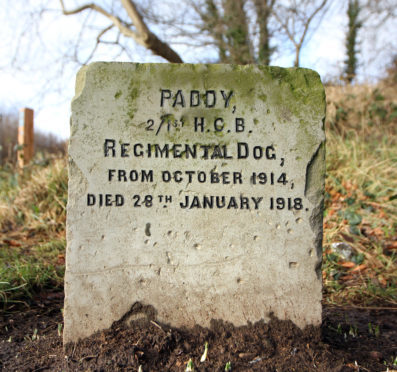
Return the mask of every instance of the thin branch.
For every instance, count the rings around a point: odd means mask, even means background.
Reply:
[[[146,42],[150,38],[151,33],[143,19],[141,15],[137,10],[135,4],[130,0],[121,0],[121,2],[127,13],[130,19],[131,19],[137,30],[139,35],[145,39]]]
[[[122,4],[133,23],[137,31],[136,32],[127,27],[125,22],[124,22],[118,17],[106,11],[105,9],[94,3],[90,3],[71,10],[66,10],[63,0],[59,0],[61,5],[62,11],[64,15],[72,15],[77,14],[89,9],[101,14],[111,20],[124,36],[135,39],[134,40],[139,44],[152,51],[153,53],[162,57],[170,62],[179,63],[183,62],[180,56],[167,44],[162,41],[154,34],[149,30],[140,14],[137,10],[134,3],[130,0],[122,0]]]
[[[302,46],[303,42],[305,38],[310,24],[313,19],[322,8],[326,5],[327,1],[328,0],[323,0],[323,1],[320,5],[310,16],[307,20],[305,24],[304,31],[299,42],[299,46]]]
[[[80,43],[83,37],[84,32],[87,22],[89,18],[90,14],[87,14],[87,15],[84,19],[83,23],[80,29],[76,42],[73,55],[74,59],[78,64],[83,65],[81,64],[84,64],[79,62],[78,53],[80,47]]]
[[[91,60],[95,53],[100,43],[105,43],[107,44],[109,42],[102,41],[101,38],[104,35],[109,31],[116,25],[112,24],[111,24],[100,32],[97,36],[95,45],[91,52],[83,64],[85,65]]]
[[[293,13],[290,17],[286,17],[286,22],[283,22],[280,16],[275,11],[275,16],[277,20],[286,34],[289,40],[291,41],[295,48],[295,57],[294,66],[297,67],[299,66],[300,53],[302,48],[309,29],[311,23],[316,16],[326,5],[328,0],[323,0],[321,4],[315,8],[308,18],[305,17],[304,11],[299,11],[299,4],[295,2],[295,6],[287,9],[288,12]],[[295,30],[295,21],[300,21],[303,25],[303,30],[300,36],[298,35],[298,31]],[[293,22],[291,28],[289,26],[289,21]]]
[[[76,8],[72,10],[67,10],[65,9],[63,0],[59,0],[62,8],[63,15],[74,15],[78,13],[84,12],[86,10],[90,9],[95,11],[103,15],[112,21],[125,36],[133,38],[135,41],[140,42],[140,39],[138,35],[130,29],[124,25],[123,21],[119,18],[109,13],[104,9],[96,4],[92,3],[83,5],[83,6]]]
[[[291,33],[289,29],[288,24],[283,22],[277,13],[278,12],[274,12],[275,17],[280,24],[281,26],[287,34],[287,35],[290,40],[294,45],[296,48],[297,44],[294,37]],[[288,22],[288,19],[287,20]]]

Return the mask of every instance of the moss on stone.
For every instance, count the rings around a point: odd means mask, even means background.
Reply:
[[[267,100],[267,95],[265,94],[259,94],[258,97],[261,101],[266,102]]]
[[[274,121],[279,125],[292,125],[292,121],[300,126],[296,142],[300,143],[304,151],[312,152],[319,139],[321,120],[325,115],[325,93],[318,74],[311,70],[299,68],[286,68],[263,66],[255,66],[188,64],[140,64],[118,63],[94,63],[81,69],[77,77],[76,88],[76,98],[83,94],[86,79],[92,79],[95,85],[106,91],[105,87],[116,79],[129,88],[123,90],[118,88],[110,92],[124,107],[126,119],[122,121],[126,127],[141,126],[136,122],[139,109],[139,121],[151,118],[159,125],[162,115],[172,122],[184,117],[184,128],[189,126],[190,130],[177,130],[173,128],[169,131],[162,130],[159,134],[166,140],[174,143],[190,141],[190,136],[202,136],[208,141],[219,141],[220,137],[225,144],[236,140],[234,134],[234,117],[244,117],[247,126],[246,137],[251,123],[255,125],[254,135],[264,133],[271,122],[275,130]],[[186,93],[190,90],[199,90],[203,101],[205,90],[215,90],[217,94],[217,105],[210,109],[203,107],[179,107],[159,108],[157,117],[144,117],[144,108],[140,106],[141,97],[156,105],[157,97],[153,96],[153,83],[163,89],[170,89],[175,93],[180,88]],[[190,133],[194,126],[194,117],[204,117],[210,132],[200,133]],[[223,100],[219,91],[235,91],[226,109],[222,104]],[[225,131],[215,131],[213,125],[214,120],[219,117],[225,118]],[[256,110],[271,116],[268,121],[256,117]],[[256,106],[258,101],[266,102],[266,111]],[[185,96],[186,106],[189,106],[189,100]],[[231,133],[226,132],[230,129]]]

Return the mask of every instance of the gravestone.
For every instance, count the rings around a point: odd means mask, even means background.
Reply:
[[[65,315],[64,342],[74,341],[111,326],[117,320],[151,319],[175,326],[209,326],[211,319],[223,319],[237,326],[263,319],[267,321],[271,312],[280,319],[290,319],[300,327],[321,324],[321,258],[325,139],[324,135],[325,95],[318,73],[305,69],[286,69],[274,67],[217,65],[106,63],[95,63],[81,69],[77,76],[76,94],[72,103],[71,134],[69,150],[69,193],[67,223],[67,251],[65,289]]]

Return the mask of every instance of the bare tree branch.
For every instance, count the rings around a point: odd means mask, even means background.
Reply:
[[[227,48],[225,40],[225,36],[226,30],[223,20],[222,20],[217,7],[213,0],[205,0],[204,6],[201,7],[193,2],[191,4],[193,8],[199,16],[202,22],[200,31],[205,32],[210,36],[213,41],[212,45],[213,44],[218,50],[220,62],[227,62],[227,58],[226,54]]]
[[[137,30],[139,35],[143,38],[145,38],[149,39],[150,31],[148,28],[139,12],[137,10],[134,4],[131,0],[121,0],[121,2],[127,13],[130,19],[131,19]]]
[[[327,1],[328,0],[323,0],[323,1],[318,8],[317,7],[311,15],[310,15],[305,24],[304,30],[301,37],[299,41],[299,46],[301,46],[302,45],[307,33],[309,26],[313,19],[320,11],[326,5]]]
[[[139,12],[138,12],[134,3],[130,0],[121,0],[122,4],[133,23],[136,29],[136,31],[131,30],[127,25],[127,23],[122,21],[120,18],[108,12],[100,6],[94,3],[90,3],[71,10],[66,9],[63,0],[60,0],[62,11],[64,15],[75,15],[89,9],[101,14],[111,20],[124,36],[134,39],[139,44],[152,51],[155,55],[159,55],[170,62],[177,63],[181,63],[183,62],[180,56],[166,43],[162,41],[154,34],[150,31]]]
[[[91,52],[83,64],[85,65],[86,64],[91,60],[95,53],[100,43],[110,43],[108,42],[102,41],[101,38],[104,35],[109,31],[116,25],[112,24],[111,24],[100,32],[97,36],[95,45]]]
[[[282,15],[275,11],[275,16],[281,27],[295,48],[295,57],[294,66],[299,68],[300,62],[300,54],[310,26],[313,20],[326,5],[329,0],[323,0],[319,5],[315,7],[313,11],[310,14],[306,8],[305,10],[303,5],[305,1],[294,1],[293,5],[284,9],[284,13]],[[298,20],[304,27],[299,36],[299,30],[296,29],[296,23]],[[292,22],[291,26],[289,26],[289,22]],[[287,16],[289,12],[291,16]]]

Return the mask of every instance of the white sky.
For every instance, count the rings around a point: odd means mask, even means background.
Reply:
[[[68,138],[69,131],[70,102],[74,93],[74,76],[78,69],[77,64],[66,64],[62,58],[63,50],[68,48],[79,29],[81,18],[62,16],[53,11],[42,15],[41,22],[35,22],[35,18],[31,13],[32,6],[37,7],[43,4],[52,9],[58,8],[58,0],[0,0],[0,33],[2,37],[0,44],[0,112],[15,112],[22,107],[29,107],[35,109],[35,127],[43,131],[53,133],[62,138]],[[345,55],[344,45],[346,21],[345,11],[339,0],[334,0],[332,8],[318,29],[308,41],[301,55],[301,66],[316,69],[325,80],[337,76],[342,72]],[[363,55],[370,51],[371,45],[383,43],[382,37],[393,43],[396,51],[396,41],[397,28],[395,23],[389,22],[380,35],[372,35],[376,40],[371,43],[363,42],[360,47]],[[376,59],[371,64],[361,65],[360,76],[361,81],[370,80],[381,75],[384,70],[385,57]],[[163,61],[139,47],[132,51],[134,62],[158,62]],[[201,53],[196,50],[175,46],[186,62],[200,62]],[[293,53],[282,55],[276,55],[271,64],[287,67],[293,64]],[[112,60],[105,50],[94,60]],[[15,62],[12,60],[17,50],[19,56]],[[116,60],[129,60],[123,57]],[[43,91],[49,92],[43,96]],[[24,36],[18,37],[25,32]]]

